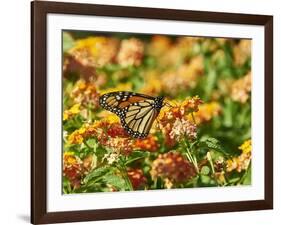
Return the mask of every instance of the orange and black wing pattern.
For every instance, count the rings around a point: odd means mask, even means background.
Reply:
[[[159,113],[163,105],[163,97],[153,97],[141,94],[130,92],[113,92],[102,95],[100,98],[100,104],[103,108],[112,112],[119,116],[121,123],[123,127],[129,135],[135,138],[144,138],[148,135],[153,123],[155,119]]]

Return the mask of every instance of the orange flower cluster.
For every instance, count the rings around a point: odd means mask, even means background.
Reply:
[[[202,56],[197,56],[192,59],[189,63],[182,64],[181,66],[163,73],[163,72],[156,70],[150,70],[144,73],[144,80],[145,84],[141,90],[141,92],[151,95],[159,95],[159,93],[168,91],[169,95],[175,96],[180,92],[185,91],[196,86],[198,80],[204,71],[203,58]]]
[[[133,144],[132,140],[125,131],[119,122],[116,121],[116,117],[113,118],[109,117],[108,118],[100,121],[96,121],[92,124],[86,124],[82,127],[72,133],[68,137],[68,142],[71,144],[81,144],[86,139],[92,137],[97,138],[100,145],[111,148],[115,152],[121,153],[127,155],[131,153],[133,149]]]
[[[85,137],[87,137],[88,129],[87,131],[85,127],[88,125],[84,125],[84,126],[73,132],[68,136],[68,143],[71,144],[79,144],[83,143]]]
[[[181,138],[186,137],[192,139],[196,138],[197,133],[196,124],[189,118],[189,114],[195,112],[199,111],[199,105],[203,103],[201,99],[197,96],[187,99],[186,100],[174,107],[168,108],[163,109],[160,113],[159,117],[159,126],[163,131],[165,135],[165,141],[168,146],[174,146]]]
[[[234,58],[234,62],[237,66],[241,66],[250,58],[251,54],[251,40],[240,40],[240,42],[236,45],[234,46],[233,51]]]
[[[65,152],[63,158],[63,175],[68,178],[73,188],[79,188],[81,184],[80,181],[81,181],[82,171],[81,161],[80,158],[79,158],[72,153],[70,152]]]
[[[158,140],[156,136],[149,135],[147,138],[141,139],[137,139],[134,144],[134,147],[137,149],[139,149],[147,151],[154,152],[158,150],[160,145],[159,146]]]
[[[134,189],[135,190],[140,189],[144,187],[147,181],[147,179],[144,175],[142,170],[140,169],[129,168],[127,172],[129,178],[131,182]]]
[[[106,131],[107,135],[113,138],[117,137],[121,137],[125,138],[129,137],[127,133],[126,133],[124,129],[120,124],[121,123],[115,123],[111,124],[109,123],[104,126],[108,128],[107,129]]]
[[[72,73],[76,73],[85,79],[88,80],[98,74],[97,73],[96,68],[101,67],[109,63],[114,62],[116,57],[117,51],[119,47],[119,41],[113,38],[100,37],[91,37],[83,39],[77,40],[72,48],[68,50],[64,56],[63,71],[65,76],[66,76]],[[98,80],[101,76],[99,73]]]
[[[108,147],[112,149],[115,153],[125,155],[129,155],[133,151],[133,147],[132,140],[128,138],[122,138],[116,137],[118,138],[111,138],[106,141],[108,142],[104,142],[103,145]]]
[[[168,179],[170,182],[174,183],[183,182],[188,180],[192,177],[196,175],[196,172],[194,166],[188,161],[178,152],[171,152],[173,151],[164,154],[161,154],[154,160],[152,164],[152,168],[150,172],[153,179],[160,177],[164,179]]]
[[[193,88],[196,86],[198,78],[203,74],[204,70],[203,57],[201,56],[197,56],[192,59],[188,64],[184,64],[181,66],[175,71],[170,71],[166,73],[163,74],[159,80],[160,80],[163,87],[163,90],[169,90],[169,94],[171,95],[175,95],[181,91],[185,91],[188,89]]]
[[[186,58],[190,56],[194,50],[197,44],[198,38],[184,37],[180,37],[175,40],[172,39],[166,36],[158,35],[154,35],[156,36],[153,36],[151,41],[148,45],[147,48],[148,54],[153,56],[157,58],[161,67],[166,67],[175,66],[181,64]]]
[[[93,65],[96,67],[101,67],[113,61],[116,55],[119,45],[119,41],[113,38],[99,37],[88,37],[90,38],[83,39],[76,41],[76,45],[71,49],[70,49],[68,53],[72,56],[79,62],[83,65]]]
[[[138,66],[141,64],[144,52],[144,43],[139,40],[135,38],[132,38],[124,40],[121,42],[121,46],[117,56],[117,62],[123,67],[134,66]]]
[[[64,111],[63,114],[63,121],[67,120],[80,112],[80,104],[76,104],[74,105],[69,109]]]
[[[250,98],[251,86],[251,72],[249,72],[243,77],[234,82],[231,87],[231,98],[235,101],[237,101],[241,103],[246,103],[249,98]]]
[[[75,101],[73,102],[86,106],[90,105],[95,108],[99,106],[99,94],[94,83],[90,82],[85,82],[87,81],[80,79],[82,80],[77,81],[71,93],[70,92],[70,97]]]
[[[252,147],[251,140],[248,140],[244,142],[239,148],[242,152],[238,157],[235,157],[231,159],[227,160],[227,172],[231,172],[231,171],[235,170],[238,172],[240,172],[247,169],[251,161],[251,153]]]
[[[198,124],[210,121],[213,117],[218,116],[221,112],[221,107],[218,102],[209,102],[211,103],[206,103],[199,106],[199,110],[198,111],[194,113],[194,117],[197,124]]]

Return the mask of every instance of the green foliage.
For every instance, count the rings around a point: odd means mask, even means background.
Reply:
[[[71,33],[66,32],[62,32],[63,38],[63,52],[67,52],[69,49],[73,47],[75,43],[74,42],[74,41],[71,35],[69,34]]]

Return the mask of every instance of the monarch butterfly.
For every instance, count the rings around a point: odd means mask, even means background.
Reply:
[[[100,105],[105,109],[114,113],[120,117],[120,121],[122,126],[129,135],[135,138],[144,138],[148,135],[154,121],[158,115],[160,111],[163,106],[164,97],[154,97],[142,94],[131,92],[125,92],[121,91],[119,92],[112,92],[102,95],[99,100]]]

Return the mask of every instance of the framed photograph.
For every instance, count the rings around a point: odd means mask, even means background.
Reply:
[[[36,1],[31,3],[32,49],[31,97],[32,101],[31,196],[31,222],[35,224],[128,218],[271,209],[273,208],[273,16],[147,8]]]

